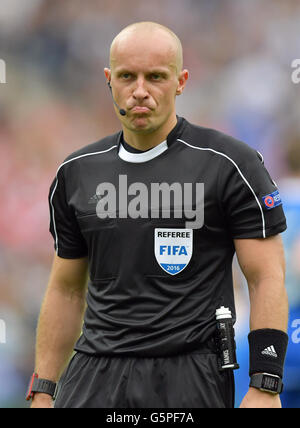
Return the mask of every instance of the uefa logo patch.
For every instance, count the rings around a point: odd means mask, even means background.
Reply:
[[[169,274],[174,276],[183,271],[189,263],[191,259],[193,251],[193,229],[155,229],[155,240],[154,244],[156,260],[162,269]]]
[[[278,190],[271,194],[267,195],[262,198],[264,203],[265,207],[269,210],[278,206],[282,204],[282,201]]]

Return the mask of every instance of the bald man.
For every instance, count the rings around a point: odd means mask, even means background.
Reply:
[[[38,322],[35,370],[31,380],[27,398],[33,399],[32,407],[51,407],[56,386],[74,350],[74,354],[59,385],[55,408],[232,408],[234,404],[234,387],[233,370],[236,366],[232,326],[236,320],[232,278],[232,261],[235,251],[248,282],[251,310],[249,342],[251,386],[241,407],[280,407],[284,358],[286,350],[287,302],[284,280],[284,256],[279,233],[287,228],[279,191],[264,166],[262,156],[245,144],[217,131],[196,126],[176,115],[175,100],[184,90],[189,74],[183,67],[182,47],[179,39],[172,31],[156,23],[142,22],[126,27],[112,42],[109,67],[104,70],[122,130],[70,155],[59,167],[49,193],[50,229],[54,239],[55,253],[50,279]],[[216,339],[225,324],[229,327],[221,336],[222,346]],[[226,318],[217,326],[216,314]]]

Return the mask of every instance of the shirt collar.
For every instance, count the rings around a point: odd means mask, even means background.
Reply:
[[[187,122],[184,118],[177,116],[177,124],[169,134],[166,140],[161,143],[153,148],[147,151],[139,153],[133,153],[126,150],[122,144],[123,140],[123,130],[118,135],[118,154],[121,159],[128,162],[139,163],[146,162],[153,159],[161,154],[168,149],[169,146],[181,136],[183,130]]]

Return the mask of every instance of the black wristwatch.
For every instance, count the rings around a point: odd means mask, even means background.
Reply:
[[[54,399],[56,390],[56,383],[46,379],[42,379],[38,378],[38,374],[37,373],[33,373],[32,377],[31,377],[27,393],[26,398],[27,401],[31,400],[36,392],[48,394],[49,395]]]
[[[283,390],[283,385],[282,380],[279,376],[270,374],[268,373],[259,373],[261,374],[256,374],[251,376],[250,387],[253,387],[261,390],[262,391],[268,392],[274,394],[281,394]]]

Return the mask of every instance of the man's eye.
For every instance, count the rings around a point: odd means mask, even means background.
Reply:
[[[131,76],[131,74],[129,73],[124,73],[123,75],[122,73],[122,78],[126,80],[128,80]]]
[[[160,75],[158,74],[152,74],[151,76],[152,80],[159,80],[160,79]]]

